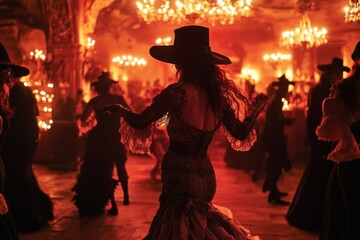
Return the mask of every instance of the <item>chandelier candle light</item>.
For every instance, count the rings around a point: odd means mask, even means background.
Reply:
[[[345,22],[360,22],[360,0],[349,0],[349,6],[348,6],[344,8],[345,16]]]
[[[266,54],[263,56],[263,60],[266,62],[279,62],[290,61],[291,59],[291,54],[276,53],[272,53],[270,54]]]
[[[316,27],[312,28],[310,18],[305,14],[300,22],[299,26],[295,30],[283,32],[280,41],[280,46],[284,46],[288,48],[298,46],[304,47],[308,49],[313,47],[317,47],[323,44],[327,44],[327,30],[324,28],[319,29]]]
[[[147,64],[146,60],[142,58],[134,57],[131,55],[123,55],[122,57],[118,56],[112,59],[112,60],[114,63],[118,63],[120,66],[124,66],[128,67],[133,66],[131,67],[138,66],[144,66]]]
[[[138,15],[147,23],[158,22],[168,22],[174,24],[179,24],[188,23],[197,24],[207,22],[214,26],[218,22],[223,25],[232,24],[234,23],[236,17],[240,16],[247,17],[250,15],[251,0],[214,0],[210,1],[198,0],[142,0],[136,2]]]

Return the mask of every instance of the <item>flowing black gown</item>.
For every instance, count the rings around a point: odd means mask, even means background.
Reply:
[[[121,159],[126,160],[126,150],[120,139],[121,136],[119,132],[120,122],[120,114],[111,114],[101,111],[95,110],[95,115],[97,122],[96,126],[90,130],[86,140],[86,146],[82,164],[77,178],[77,182],[72,190],[76,193],[73,199],[73,201],[78,208],[80,216],[99,215],[104,213],[104,209],[113,193],[118,183],[118,181],[112,178],[115,159]]]
[[[145,240],[170,239],[258,239],[258,236],[251,236],[250,232],[234,219],[230,218],[218,210],[212,203],[216,188],[216,181],[214,169],[207,155],[207,150],[216,130],[220,127],[220,122],[212,131],[205,131],[194,128],[181,120],[180,116],[186,100],[185,93],[179,84],[174,84],[169,86],[153,99],[153,103],[140,114],[129,112],[124,116],[127,123],[132,127],[140,130],[168,113],[169,119],[167,129],[170,140],[169,148],[163,159],[162,166],[162,174],[163,188],[160,198],[160,206],[153,220]],[[245,139],[253,128],[254,124],[252,120],[248,119],[241,122],[236,119],[230,107],[225,112],[221,122],[232,135],[240,139]]]
[[[334,164],[332,161],[328,161],[326,157],[331,151],[333,143],[319,140],[318,139],[315,132],[317,127],[320,125],[322,117],[322,103],[325,98],[329,96],[331,84],[327,81],[318,83],[310,92],[309,99],[309,104],[306,122],[307,135],[310,146],[310,158],[307,163],[304,171],[289,208],[285,216],[289,224],[305,230],[316,232],[320,231],[323,217],[323,208],[327,182]]]
[[[22,232],[28,232],[37,231],[49,221],[53,220],[53,204],[49,196],[43,191],[38,183],[32,167],[34,157],[36,152],[39,129],[36,118],[37,112],[36,100],[30,88],[26,87],[21,83],[17,83],[10,89],[10,106],[15,111],[14,115],[10,120],[10,127],[5,137],[2,156],[6,169],[4,192],[6,196],[16,224],[17,231]]]
[[[0,215],[0,239],[3,240],[17,240],[18,236],[16,232],[16,228],[10,210],[9,211],[9,212],[3,215]],[[3,145],[4,137],[8,129],[9,125],[9,123],[5,114],[0,113],[2,120],[3,124],[0,136],[0,153],[1,153]],[[5,167],[0,154],[0,192],[3,196],[4,192],[3,189],[5,177]]]

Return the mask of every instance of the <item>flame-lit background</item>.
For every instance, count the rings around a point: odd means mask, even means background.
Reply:
[[[151,58],[148,51],[151,46],[157,44],[172,44],[173,30],[178,27],[189,24],[198,24],[210,27],[210,38],[212,50],[229,56],[234,63],[226,67],[232,77],[240,86],[247,80],[254,84],[257,92],[265,92],[269,84],[284,73],[289,79],[300,82],[294,91],[307,93],[310,85],[318,81],[319,73],[315,67],[319,64],[330,63],[333,57],[342,57],[346,66],[352,66],[350,54],[360,37],[360,27],[359,20],[355,18],[355,22],[346,22],[345,12],[349,13],[349,7],[359,7],[358,1],[296,0],[254,0],[250,1],[220,0],[205,1],[199,0],[170,1],[90,0],[36,0],[32,1],[17,0],[0,2],[0,25],[1,31],[0,40],[8,50],[12,61],[30,67],[31,75],[21,80],[34,89],[43,113],[49,114],[40,124],[46,128],[51,119],[52,103],[58,96],[61,88],[68,88],[73,97],[79,87],[85,91],[84,98],[89,99],[91,95],[89,85],[102,70],[109,70],[113,77],[126,92],[130,91],[128,83],[137,82],[144,87],[152,85],[156,81],[160,81],[164,85],[173,81],[174,68],[170,65],[159,62]],[[311,27],[317,27],[319,31],[326,28],[326,39],[314,47],[304,44],[297,46],[292,44],[291,40],[282,39],[284,32],[295,31],[304,15],[311,23]],[[188,13],[185,18],[168,16],[169,20],[161,20],[151,15],[156,22],[146,22],[141,12],[146,4],[154,2],[157,7],[168,2],[168,6],[174,8],[179,4],[193,8],[205,8],[199,13]],[[214,13],[204,7],[215,3],[219,6],[217,10],[218,17],[213,19]],[[237,15],[229,17],[229,12],[233,6],[237,7]],[[302,103],[297,107],[304,107]]]

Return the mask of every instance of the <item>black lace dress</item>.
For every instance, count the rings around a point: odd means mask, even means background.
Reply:
[[[0,215],[0,239],[3,240],[17,240],[18,236],[16,232],[16,228],[10,211],[4,215]],[[2,113],[0,113],[3,122],[0,137],[0,153],[1,153],[3,145],[4,138],[9,126],[9,122],[7,119],[6,115]],[[0,194],[4,194],[3,190],[5,175],[5,167],[0,155]]]
[[[76,193],[73,199],[73,201],[78,208],[80,216],[95,215],[104,214],[104,209],[113,193],[118,182],[118,181],[112,178],[114,163],[114,158],[126,160],[126,151],[124,145],[121,143],[119,130],[120,124],[120,114],[111,114],[111,115],[101,111],[95,110],[95,116],[97,123],[95,127],[89,131],[86,141],[86,146],[82,164],[77,178],[77,182],[72,190]]]
[[[129,112],[123,117],[131,127],[138,129],[144,128],[168,113],[169,119],[167,129],[170,140],[169,148],[163,159],[162,166],[162,173],[163,189],[160,198],[160,206],[153,220],[146,239],[259,239],[255,236],[251,236],[249,231],[242,226],[235,220],[228,217],[211,204],[216,190],[216,180],[213,167],[207,155],[207,150],[216,130],[220,127],[220,123],[211,131],[202,131],[187,124],[179,118],[186,100],[184,91],[179,84],[172,84],[155,97],[153,103],[140,114]],[[241,122],[236,119],[233,110],[228,109],[221,122],[232,135],[239,139],[245,139],[253,128],[253,120],[249,119]],[[123,140],[127,141],[125,136]]]

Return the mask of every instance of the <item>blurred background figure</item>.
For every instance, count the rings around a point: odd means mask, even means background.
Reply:
[[[75,103],[74,101],[69,94],[69,90],[66,88],[62,88],[60,91],[60,96],[56,103],[54,107],[53,118],[54,122],[57,121],[67,121],[72,122],[74,121],[75,113]]]
[[[285,126],[290,126],[294,121],[294,119],[285,117],[283,113],[283,99],[287,98],[289,86],[295,83],[288,80],[285,75],[282,75],[273,85],[277,87],[275,94],[270,99],[266,109],[264,126],[261,138],[264,144],[265,151],[268,153],[268,157],[266,165],[266,178],[262,188],[263,192],[269,191],[268,202],[277,205],[287,205],[290,203],[280,199],[288,194],[279,190],[277,186],[277,183],[282,173],[282,170],[289,171],[292,166],[288,157],[287,146],[287,137],[285,134]]]
[[[158,175],[161,179],[161,165],[163,157],[165,153],[168,148],[169,142],[169,138],[166,129],[167,123],[166,119],[160,119],[154,126],[152,131],[152,142],[150,148],[150,154],[156,161],[154,166],[150,172],[151,179],[157,180]],[[147,105],[150,105],[153,98],[161,92],[163,88],[160,84],[158,80],[155,80],[153,88],[149,93],[147,100]]]
[[[127,153],[125,147],[120,141],[121,137],[119,132],[120,124],[120,114],[109,114],[100,110],[105,106],[111,104],[120,104],[127,108],[130,108],[122,96],[110,93],[111,87],[117,82],[112,80],[108,72],[103,72],[96,81],[91,84],[98,96],[93,97],[87,104],[81,116],[81,120],[84,125],[94,111],[97,124],[91,129],[86,137],[86,142],[85,151],[76,184],[72,189],[75,193],[73,201],[78,208],[80,216],[99,215],[104,213],[104,209],[110,199],[112,205],[108,212],[111,215],[118,215],[118,210],[114,196],[114,191],[118,181],[113,178],[114,163],[116,165],[117,173],[124,195],[123,205],[127,205],[131,202],[129,201],[128,182],[128,175],[125,166],[127,158]]]
[[[49,132],[51,143],[51,151],[49,167],[53,169],[66,170],[77,170],[77,157],[78,129],[75,120],[75,103],[72,97],[70,96],[69,91],[67,84],[60,84],[60,96],[54,104],[52,113],[53,123],[51,128]]]
[[[318,232],[321,227],[324,199],[327,181],[334,163],[326,159],[331,150],[332,143],[320,140],[317,138],[315,130],[320,125],[322,117],[322,101],[329,96],[331,87],[341,80],[344,72],[349,72],[351,69],[343,65],[343,60],[339,58],[333,58],[331,63],[328,64],[318,65],[318,69],[322,72],[319,83],[310,90],[308,100],[308,107],[306,123],[307,139],[310,146],[310,158],[307,162],[305,169],[290,206],[286,215],[286,218],[290,224],[305,230]]]
[[[75,119],[77,120],[81,118],[82,113],[85,108],[86,104],[86,101],[84,100],[83,91],[82,89],[78,89],[76,94],[75,105]]]
[[[10,106],[14,111],[14,115],[10,120],[10,127],[4,141],[4,146],[2,155],[6,171],[4,189],[5,196],[7,197],[10,208],[12,211],[18,231],[22,231],[29,232],[38,230],[49,221],[53,220],[53,205],[48,195],[41,190],[33,171],[32,166],[38,142],[39,129],[36,116],[38,115],[37,103],[33,94],[30,88],[26,87],[20,82],[19,77],[29,74],[29,70],[24,74],[14,74],[13,79],[10,83],[11,87],[10,92]]]
[[[83,91],[82,89],[78,89],[76,94],[75,105],[75,114],[74,112],[76,124],[78,127],[79,128],[77,140],[77,160],[80,160],[84,153],[85,149],[85,132],[81,131],[83,130],[81,127],[81,120],[80,120],[82,113],[84,110],[86,105],[86,101],[84,100]]]

